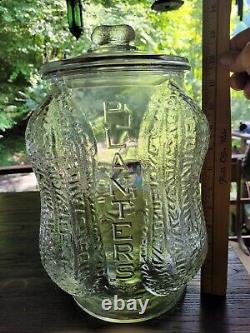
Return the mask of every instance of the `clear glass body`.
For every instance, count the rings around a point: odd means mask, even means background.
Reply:
[[[182,295],[187,283],[199,270],[205,257],[207,245],[205,225],[201,203],[199,181],[201,169],[208,145],[209,134],[207,120],[202,112],[185,93],[183,89],[184,72],[122,71],[106,71],[83,75],[67,76],[53,80],[50,95],[30,119],[26,133],[27,149],[40,187],[41,201],[40,249],[42,262],[51,279],[66,292],[74,296],[77,303],[87,312],[101,319],[118,322],[133,322],[147,320],[173,308]]]

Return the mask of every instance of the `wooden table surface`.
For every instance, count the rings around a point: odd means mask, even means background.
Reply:
[[[229,287],[227,299],[204,297],[200,298],[199,287],[199,275],[188,286],[183,303],[179,305],[173,313],[161,317],[141,324],[130,324],[122,325],[106,323],[85,314],[74,302],[71,297],[59,289],[48,277],[42,267],[40,261],[38,247],[39,213],[39,194],[34,193],[0,193],[0,333],[23,333],[52,332],[56,333],[103,332],[117,333],[134,332],[156,332],[191,333],[195,332],[216,333],[238,332],[237,333],[250,332],[250,278],[233,251],[229,250]]]

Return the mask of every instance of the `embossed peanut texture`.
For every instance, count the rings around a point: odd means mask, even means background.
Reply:
[[[200,197],[199,176],[208,144],[208,129],[207,122],[202,112],[174,82],[181,74],[170,74],[156,83],[147,84],[147,76],[137,85],[119,83],[117,87],[89,82],[85,84],[74,84],[74,79],[57,84],[57,89],[32,116],[26,132],[27,147],[41,191],[41,213],[40,246],[42,263],[52,280],[68,293],[73,295],[78,304],[88,312],[103,319],[125,322],[149,319],[173,307],[181,296],[186,284],[199,270],[206,254],[206,233]],[[143,316],[135,311],[110,311],[105,312],[101,306],[103,299],[111,299],[115,296],[123,300],[136,299],[149,300]]]

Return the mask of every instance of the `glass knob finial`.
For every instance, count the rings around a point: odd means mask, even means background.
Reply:
[[[103,25],[95,28],[92,34],[91,38],[95,48],[97,48],[103,46],[124,46],[128,48],[130,48],[130,42],[132,42],[135,38],[135,34],[134,30],[131,26],[127,25]]]

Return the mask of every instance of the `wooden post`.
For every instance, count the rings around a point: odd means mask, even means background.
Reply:
[[[229,49],[231,0],[203,0],[203,109],[209,121],[211,136],[209,150],[205,162],[202,175],[202,198],[208,234],[209,244],[209,248],[207,258],[202,269],[201,280],[201,292],[216,295],[225,295],[227,287],[228,236],[229,220],[230,189],[231,175],[231,114],[230,101],[229,72],[220,64],[219,59],[220,55]]]

